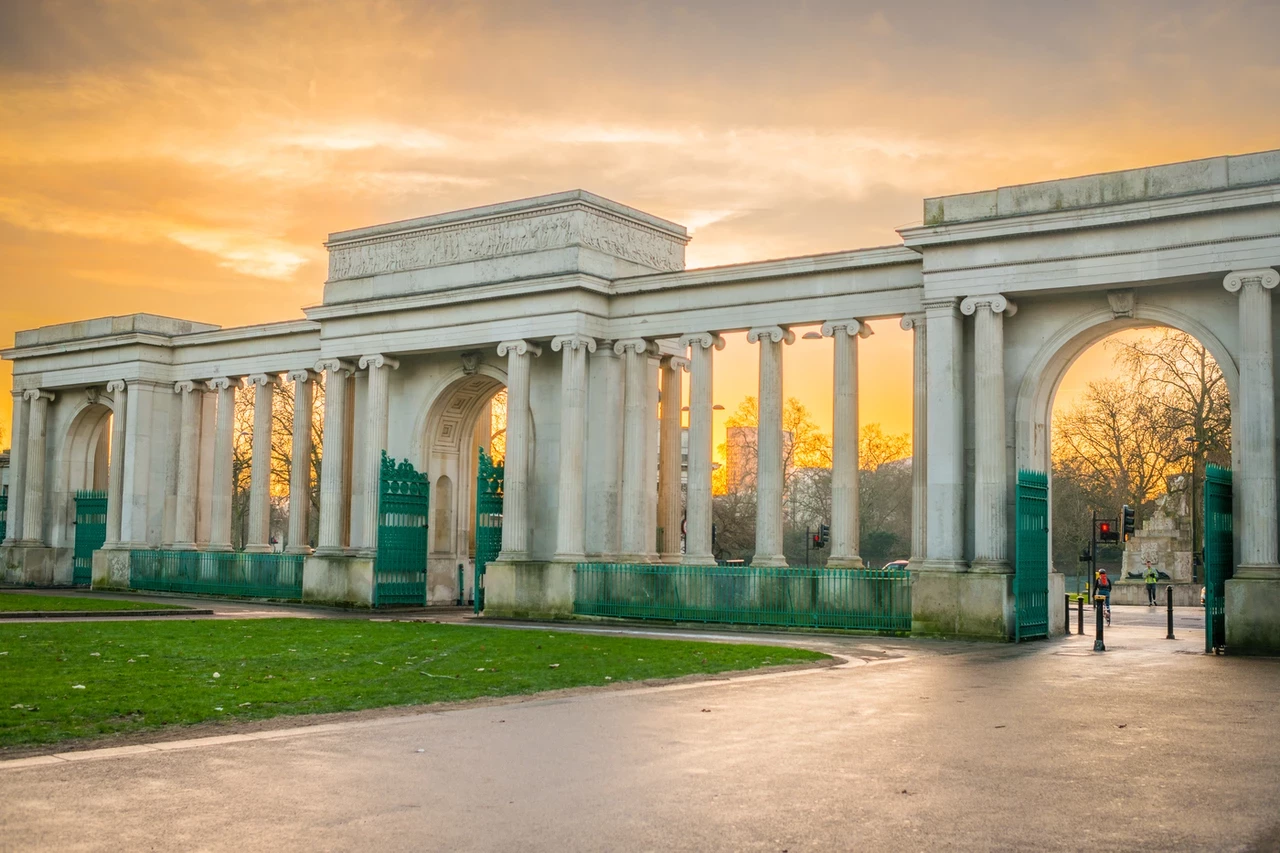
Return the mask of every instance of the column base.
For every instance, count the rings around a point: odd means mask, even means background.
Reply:
[[[680,562],[684,565],[695,566],[713,566],[718,564],[713,554],[708,553],[706,554],[690,554],[686,553],[682,558]]]
[[[289,546],[285,548],[283,553],[291,555],[298,555],[309,556],[316,552],[310,546]]]
[[[529,561],[529,556],[527,552],[513,551],[508,551],[502,550],[498,555],[495,562],[521,563]]]
[[[258,554],[271,553],[273,552],[273,548],[268,544],[250,544],[245,546],[244,553]]]
[[[198,550],[194,542],[186,542],[184,543],[174,543],[169,546],[167,550],[180,551],[193,551]]]
[[[205,550],[212,552],[216,552],[221,553],[230,552],[234,550],[230,544],[210,543]]]
[[[1280,564],[1243,564],[1236,567],[1233,573],[1233,578],[1244,579],[1275,580],[1280,581]]]
[[[750,564],[752,568],[789,568],[789,564],[783,555],[780,554],[776,555],[754,555]]]
[[[7,584],[39,587],[68,586],[72,584],[71,549],[50,547],[42,545],[31,546],[19,544],[0,549],[0,578]]]
[[[567,617],[573,615],[575,563],[530,561],[513,562],[500,559],[486,566],[484,583],[485,595],[484,615],[492,617],[549,619]]]
[[[919,636],[938,636],[1002,642],[1012,640],[1016,615],[1012,574],[974,573],[947,568],[936,570],[925,569],[912,570],[912,634]],[[943,561],[943,565],[953,565],[948,561]],[[935,561],[926,561],[926,566]]]
[[[93,553],[91,589],[123,590],[130,589],[131,579],[131,552],[121,547],[101,549]]]
[[[861,569],[866,568],[866,564],[861,557],[856,555],[851,557],[829,557],[825,564],[827,568],[852,569]]]
[[[563,563],[576,564],[582,562],[586,562],[586,554],[573,554],[555,553],[552,558],[552,562],[559,563]]]
[[[925,559],[917,563],[913,561],[908,566],[912,571],[961,573],[969,571],[969,563],[964,560],[938,559]]]
[[[1280,655],[1280,576],[1262,578],[1254,577],[1240,577],[1237,570],[1237,576],[1225,582],[1225,600],[1226,646],[1228,654],[1263,655]],[[1263,567],[1248,567],[1254,569]]]
[[[979,559],[973,561],[970,565],[969,571],[976,573],[1001,574],[1011,574],[1015,571],[1013,566],[1008,560],[997,560]]]
[[[361,608],[373,607],[374,584],[374,572],[373,559],[345,556],[326,556],[317,554],[308,557],[304,562],[302,599],[304,603],[311,603]]]

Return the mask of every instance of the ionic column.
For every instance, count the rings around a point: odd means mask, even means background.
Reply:
[[[554,338],[551,343],[552,351],[562,351],[561,420],[560,441],[556,560],[563,562],[579,562],[585,559],[585,478],[584,455],[587,421],[587,354],[596,352],[595,338],[579,335],[566,335]]]
[[[254,387],[254,411],[250,486],[247,536],[244,551],[252,553],[270,553],[270,493],[274,391],[279,384],[279,376],[274,374],[256,374],[247,378]]]
[[[292,554],[310,554],[312,550],[309,545],[308,538],[310,507],[313,395],[314,375],[309,369],[290,371],[287,378],[293,383],[294,404],[290,478],[288,543],[285,552]]]
[[[504,472],[504,485],[502,543],[499,561],[526,561],[529,557],[529,526],[530,520],[528,499],[529,447],[531,415],[529,406],[531,359],[541,354],[541,347],[531,341],[514,340],[501,342],[496,350],[499,356],[508,358],[508,389],[506,454]]]
[[[837,568],[861,568],[864,564],[860,556],[859,447],[858,339],[870,337],[872,329],[856,319],[823,323],[822,335],[834,338],[834,372],[831,545],[827,566]]]
[[[913,373],[912,492],[911,544],[910,561],[915,566],[926,559],[926,528],[928,485],[927,456],[927,328],[924,312],[903,316],[900,322],[901,329],[913,331]]]
[[[346,470],[346,447],[349,440],[346,415],[347,409],[348,381],[355,371],[355,366],[337,359],[327,359],[317,363],[316,370],[325,374],[325,395],[320,474],[320,513],[317,555],[334,556],[344,553],[343,529],[345,484],[348,474]]]
[[[712,472],[713,450],[713,349],[722,350],[725,345],[724,339],[711,331],[683,336],[679,342],[680,347],[690,347],[690,376],[688,460],[686,494],[686,525],[684,564],[707,565],[714,563],[712,535]]]
[[[23,390],[12,390],[13,406],[10,465],[10,485],[7,515],[6,537],[3,544],[9,546],[17,544],[23,537],[23,525],[26,482],[26,458],[29,435],[29,421],[30,405]]]
[[[783,344],[792,344],[795,339],[794,332],[778,326],[749,329],[748,342],[759,342],[759,412],[757,432],[757,457],[756,490],[757,497],[756,550],[751,565],[766,567],[787,567],[783,551],[783,503],[785,479],[782,419],[783,407]]]
[[[216,417],[213,468],[213,491],[211,497],[211,531],[208,551],[232,551],[231,537],[233,484],[235,391],[241,380],[221,377],[209,381],[206,386],[217,393],[217,413]]]
[[[613,340],[604,340],[590,360],[589,370],[594,374],[591,401],[591,418],[588,423],[589,483],[586,516],[588,556],[606,561],[616,560],[620,550],[620,513],[621,497],[625,387],[622,358],[616,353]]]
[[[381,459],[387,446],[389,409],[389,371],[398,368],[399,362],[395,359],[382,354],[363,355],[359,360],[359,368],[368,370],[367,399],[363,468],[363,473],[366,495],[361,508],[363,516],[362,534],[364,541],[358,546],[363,556],[376,556],[380,489]]]
[[[658,549],[660,562],[677,563],[681,561],[681,502],[680,498],[682,449],[681,434],[682,372],[688,368],[688,362],[683,358],[668,356],[661,359],[660,374],[660,400],[661,408],[659,438],[658,479],[658,505],[657,509],[658,527],[664,532]]]
[[[125,382],[120,380],[114,380],[107,383],[106,389],[112,396],[112,425],[108,482],[107,518],[104,548],[112,549],[120,547],[121,543],[124,484],[124,471],[127,399],[128,393]]]
[[[975,531],[973,571],[1010,572],[1008,541],[1008,471],[1006,435],[1003,317],[1016,314],[1016,305],[1001,295],[967,297],[961,304],[962,314],[974,316],[974,346],[975,466],[974,499]]]
[[[926,319],[929,329],[927,340],[927,466],[928,476],[927,521],[927,558],[922,568],[938,571],[966,571],[968,566],[964,559],[964,515],[965,503],[963,361],[963,328],[956,298],[925,301]]]
[[[1241,511],[1240,564],[1235,571],[1236,578],[1275,578],[1280,575],[1277,551],[1277,506],[1274,359],[1271,292],[1280,282],[1280,274],[1269,268],[1231,272],[1224,280],[1224,288],[1239,295],[1240,356],[1239,413],[1236,422],[1240,425],[1241,461],[1238,484]]]
[[[35,546],[44,545],[44,520],[43,516],[48,403],[54,399],[54,393],[32,389],[25,392],[24,397],[30,403],[27,447],[22,539],[24,544]]]
[[[180,405],[181,414],[180,425],[174,542],[172,546],[174,550],[194,550],[196,546],[196,525],[199,467],[200,424],[203,404],[203,394],[192,381],[180,381],[174,385],[174,391],[181,396]]]
[[[646,470],[648,421],[653,415],[648,406],[649,356],[656,351],[654,345],[642,338],[618,340],[614,349],[624,360],[623,449],[620,560],[636,562],[647,560],[647,513],[648,487],[652,473]]]

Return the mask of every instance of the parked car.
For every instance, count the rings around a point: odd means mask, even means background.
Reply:
[[[908,566],[909,560],[894,560],[882,567],[882,570],[897,569],[906,569]]]

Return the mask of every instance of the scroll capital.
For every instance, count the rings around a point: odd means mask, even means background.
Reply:
[[[345,373],[348,377],[356,372],[355,364],[336,358],[318,360],[315,366],[316,373],[325,373],[328,377],[340,372]]]
[[[658,355],[658,348],[656,344],[644,338],[635,337],[637,338],[627,338],[616,341],[614,345],[614,350],[617,355],[624,355],[627,351],[631,351],[641,354],[654,355]]]
[[[400,364],[398,360],[390,356],[382,354],[368,354],[360,357],[358,363],[360,369],[379,369],[385,367],[392,369],[397,369]]]
[[[122,380],[111,380],[106,383],[105,389],[107,393],[113,394],[127,390],[126,389],[126,383]]]
[[[210,390],[217,391],[222,391],[230,388],[239,387],[241,383],[239,379],[234,379],[227,377],[218,377],[210,379],[205,383]]]
[[[790,344],[794,343],[795,335],[791,330],[776,325],[774,326],[756,327],[748,330],[747,337],[748,342],[754,343],[767,338],[774,343],[781,343]]]
[[[700,332],[683,335],[678,340],[678,346],[685,348],[696,346],[706,349],[713,347],[717,350],[723,350],[726,342],[722,336],[714,332]]]
[[[521,339],[504,341],[499,343],[497,349],[497,353],[499,357],[506,357],[510,352],[520,356],[531,355],[536,357],[541,355],[542,351],[541,347],[537,343]]]
[[[568,334],[554,337],[551,342],[551,349],[554,351],[559,351],[563,349],[575,350],[580,348],[584,348],[590,353],[594,353],[597,348],[597,342],[593,337],[577,334]]]
[[[287,376],[288,381],[298,383],[298,382],[305,383],[314,381],[316,379],[315,372],[309,369],[303,369],[288,371]]]
[[[278,387],[280,383],[279,374],[272,374],[263,373],[250,375],[247,379],[248,385]]]
[[[56,396],[53,392],[39,389],[30,389],[23,392],[24,399],[33,402],[37,400],[43,399],[47,401],[53,401]]]
[[[899,323],[901,330],[908,331],[915,329],[923,329],[926,324],[926,316],[924,312],[915,312],[904,314],[900,319]]]
[[[821,333],[824,337],[834,337],[837,332],[843,332],[850,337],[868,338],[874,333],[870,326],[856,319],[829,321],[822,324]]]
[[[1274,289],[1280,282],[1280,273],[1271,268],[1234,271],[1228,274],[1224,280],[1224,286],[1227,291],[1234,293],[1239,291],[1244,285],[1257,283],[1261,288],[1269,290]]]
[[[178,394],[186,394],[193,393],[196,388],[196,383],[192,380],[183,380],[175,383],[173,390]]]
[[[967,316],[973,315],[980,306],[988,307],[994,314],[1004,313],[1010,316],[1016,315],[1017,308],[1016,304],[1001,294],[990,294],[966,297],[961,303],[960,307],[961,313]]]

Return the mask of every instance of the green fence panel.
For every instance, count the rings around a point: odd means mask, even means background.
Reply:
[[[7,537],[8,500],[8,494],[0,494],[0,543]]]
[[[1207,653],[1225,647],[1225,582],[1232,577],[1234,568],[1233,547],[1232,471],[1211,465],[1207,469],[1203,493],[1205,589],[1205,647]]]
[[[133,550],[130,561],[130,588],[142,590],[252,598],[301,600],[304,559],[302,555],[266,553]]]
[[[417,471],[407,459],[398,463],[384,452],[382,456],[379,499],[379,522],[376,561],[374,571],[374,607],[426,605],[427,546],[429,499],[429,483],[427,475]]]
[[[1048,533],[1048,476],[1042,472],[1020,470],[1017,475],[1015,496],[1016,501],[1015,572],[1014,582],[1016,607],[1015,628],[1015,641],[1048,637],[1048,583],[1050,543]]]
[[[487,564],[495,560],[500,552],[502,536],[504,466],[491,459],[485,452],[484,448],[480,446],[476,493],[475,548],[473,589],[474,613],[481,613],[484,608],[484,577]]]
[[[696,566],[602,563],[581,563],[576,566],[574,612],[578,615],[656,620],[808,628],[830,628],[900,634],[911,632],[910,573],[904,569],[786,569],[733,566]]]
[[[93,552],[101,548],[105,542],[106,534],[107,491],[89,491],[81,490],[74,493],[75,511],[74,550],[73,559],[73,585],[90,585],[92,580],[92,562]]]

